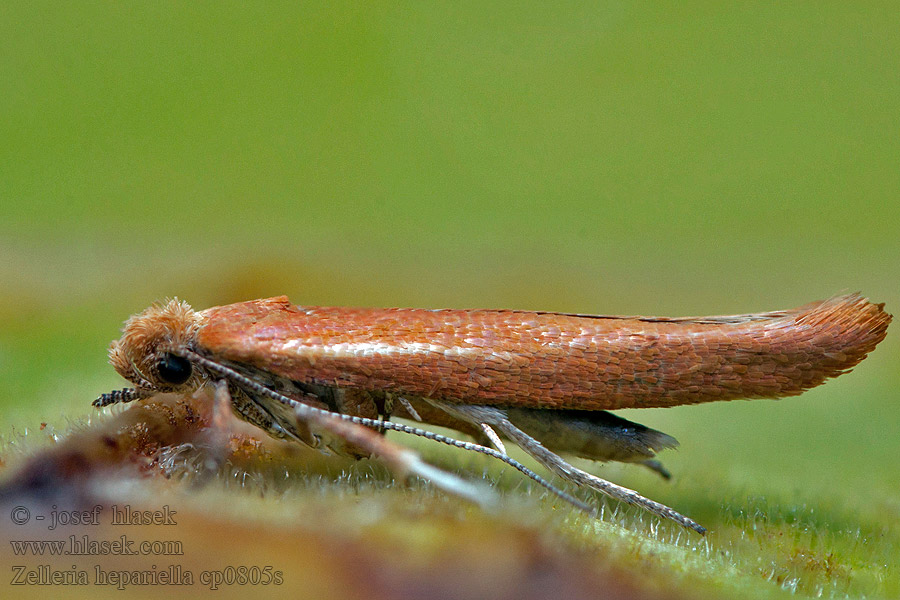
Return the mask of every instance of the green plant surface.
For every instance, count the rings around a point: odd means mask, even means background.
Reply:
[[[93,1],[72,4],[9,2],[0,4],[0,375],[0,436],[30,448],[42,422],[62,433],[90,418],[95,395],[125,385],[106,363],[106,349],[126,318],[156,300],[179,295],[197,308],[286,293],[298,304],[514,308],[585,313],[681,315],[745,313],[786,308],[856,289],[896,314],[900,309],[900,77],[900,16],[893,3],[727,4],[693,1],[651,6],[635,3],[333,3],[247,2],[127,4]],[[510,510],[494,515],[447,500],[427,487],[382,483],[341,493],[348,480],[334,476],[298,486],[290,498],[245,499],[308,516],[321,507],[321,528],[365,555],[389,540],[397,553],[414,558],[417,544],[431,544],[437,556],[461,547],[448,540],[456,529],[485,531],[494,545],[524,539],[597,572],[615,568],[654,593],[737,598],[825,597],[889,599],[899,597],[900,437],[900,345],[894,324],[884,342],[852,372],[796,398],[625,412],[624,416],[678,437],[681,446],[660,456],[675,478],[666,483],[635,467],[582,465],[697,519],[712,532],[702,540],[629,509],[597,522],[554,503],[502,468],[412,441],[406,442],[442,466],[494,480]]]

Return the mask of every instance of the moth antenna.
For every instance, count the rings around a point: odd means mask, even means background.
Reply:
[[[153,392],[141,389],[131,388],[127,388],[119,390],[115,390],[111,392],[102,394],[91,403],[96,407],[103,407],[114,404],[121,403],[126,403],[152,396]]]
[[[299,417],[335,419],[374,428],[381,428],[417,436],[465,450],[476,452],[495,458],[514,468],[565,501],[594,517],[597,515],[597,509],[559,488],[524,465],[509,456],[494,449],[470,442],[460,440],[422,429],[393,422],[337,413],[303,404],[266,387],[232,369],[184,348],[175,348],[170,351],[203,366],[209,370],[217,373],[258,393],[267,396],[293,408]],[[448,475],[441,471],[445,477]]]

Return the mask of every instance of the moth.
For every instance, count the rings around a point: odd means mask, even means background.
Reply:
[[[606,412],[621,408],[665,407],[742,398],[774,398],[796,395],[854,367],[883,339],[892,316],[860,295],[851,293],[790,310],[729,316],[685,317],[612,316],[507,310],[432,310],[296,306],[283,296],[197,310],[176,299],[152,306],[127,320],[121,338],[110,345],[110,364],[135,387],[103,394],[93,403],[99,407],[146,398],[158,393],[211,390],[216,401],[272,437],[301,443],[326,452],[357,457],[377,455],[398,473],[420,476],[452,493],[479,501],[488,493],[482,487],[425,463],[416,453],[383,437],[386,429],[416,435],[501,459],[582,510],[596,510],[507,455],[505,444],[512,441],[552,473],[704,534],[704,527],[668,507],[573,466],[560,455],[640,464],[668,478],[655,453],[678,444],[673,437]],[[464,441],[392,421],[392,417],[449,428],[470,436],[475,441]]]

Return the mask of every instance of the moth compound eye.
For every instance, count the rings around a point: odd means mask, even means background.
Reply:
[[[171,353],[166,353],[157,365],[157,370],[160,378],[166,382],[175,385],[180,385],[188,381],[192,374],[192,365],[187,359],[175,355]]]

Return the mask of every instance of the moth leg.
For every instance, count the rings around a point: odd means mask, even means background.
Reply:
[[[375,456],[383,460],[392,471],[401,477],[413,475],[426,479],[443,490],[486,507],[496,503],[496,495],[490,488],[465,480],[425,462],[413,451],[390,441],[376,428],[350,422],[352,418],[369,419],[360,415],[350,415],[324,410],[254,385],[250,380],[239,382],[245,384],[237,390],[253,407],[256,414],[272,418],[271,422],[258,426],[274,437],[289,437],[280,433],[286,433],[295,438],[299,432],[305,432],[313,440],[318,449],[356,458]],[[359,394],[345,394],[343,390],[333,389],[334,395],[327,399],[336,402],[335,407],[365,413],[375,410],[375,405]]]
[[[418,422],[422,422],[422,418],[407,398],[391,392],[384,392],[384,404],[383,415],[386,421],[394,414],[395,406],[395,402],[404,409],[410,418]]]
[[[505,446],[499,436],[491,426],[486,423],[480,423],[479,425],[492,446],[502,453],[507,454]]]
[[[277,392],[225,365],[220,364],[188,350],[182,348],[178,355],[188,359],[210,371],[221,375],[247,393],[244,397],[257,405],[257,409],[272,417],[276,421],[271,424],[283,432],[286,425],[295,429],[302,423],[318,426],[320,430],[325,430],[382,458],[389,466],[399,473],[416,475],[430,481],[446,491],[486,507],[496,503],[497,495],[491,488],[465,480],[426,463],[413,451],[392,443],[367,425],[381,426],[381,422],[359,417],[335,413],[304,404]],[[382,423],[403,431],[412,432],[418,430],[389,423]],[[437,439],[441,437],[423,431],[426,437]],[[292,413],[292,423],[287,420],[285,411]]]
[[[367,390],[291,382],[302,395],[291,400],[331,412],[377,420],[382,411],[381,395]],[[341,437],[322,431],[310,432],[308,423],[296,419],[292,407],[274,403],[268,397],[247,389],[246,393],[253,398],[259,408],[272,414],[276,421],[287,431],[306,431],[316,441],[313,447],[338,455],[358,459],[367,457],[372,453],[365,449],[356,447]],[[383,428],[374,428],[379,433],[384,433]]]
[[[545,447],[536,439],[515,426],[509,419],[504,410],[487,406],[453,404],[429,400],[452,415],[468,420],[473,423],[485,423],[497,427],[501,433],[512,440],[536,460],[554,473],[576,484],[586,486],[618,500],[643,508],[654,514],[673,521],[702,534],[707,530],[689,518],[662,504],[649,499],[630,489],[609,482],[575,467]]]
[[[409,397],[408,401],[418,418],[414,417],[405,407],[401,410],[395,410],[394,415],[402,418],[406,418],[436,426],[448,428],[472,437],[478,444],[491,446],[491,442],[479,424],[475,424],[468,420],[452,415],[431,402],[419,397]]]
[[[564,410],[549,410],[510,408],[505,410],[508,420],[517,427],[540,441],[546,447],[556,453],[565,454],[602,462],[611,461],[642,464],[667,480],[672,476],[654,457],[656,453],[664,449],[677,447],[678,441],[666,434],[604,411]]]
[[[227,381],[219,380],[214,383],[214,391],[212,407],[211,424],[206,433],[210,448],[204,459],[202,473],[197,479],[198,483],[203,482],[217,473],[226,460],[230,450],[229,446],[231,429],[230,422],[233,403],[228,387]],[[204,393],[201,389],[197,393]]]
[[[380,413],[379,406],[374,395],[366,390],[350,388],[335,388],[328,388],[326,392],[329,396],[334,412],[372,419],[378,419]],[[373,454],[369,446],[359,446],[349,441],[346,436],[330,433],[321,437],[328,449],[336,454],[357,459],[365,458]],[[371,430],[384,435],[384,430],[380,428]]]
[[[306,412],[298,410],[296,414],[298,420],[307,421],[313,428],[323,430],[341,439],[349,446],[360,449],[383,460],[394,473],[402,477],[413,475],[420,477],[448,492],[486,507],[496,504],[497,498],[496,493],[488,487],[461,478],[431,465],[422,460],[416,452],[392,442],[371,428],[342,419],[339,415]]]
[[[292,412],[280,405],[263,402],[252,390],[247,390],[230,384],[227,390],[230,396],[233,412],[241,419],[260,429],[275,439],[298,441],[312,448],[317,448],[320,440],[312,434],[305,422],[296,422],[291,418]]]
[[[545,447],[558,454],[575,456],[601,462],[614,461],[641,464],[667,480],[672,476],[655,458],[656,453],[664,449],[677,447],[678,442],[671,436],[604,411],[521,409],[507,408],[505,412],[509,420],[517,427],[540,441]],[[436,406],[435,402],[419,398],[411,398],[412,404],[423,422],[453,429],[473,437],[479,444],[491,446],[505,453],[500,437],[487,423],[477,423],[457,417]],[[405,418],[409,411],[398,410],[395,414]]]
[[[233,431],[233,414],[246,419],[245,415],[237,412],[235,397],[241,398],[240,390],[234,389],[234,395],[229,388],[229,383],[225,380],[212,381],[213,395],[210,416],[210,424],[202,433],[202,439],[205,443],[206,450],[203,454],[203,460],[192,483],[200,488],[216,476],[228,459],[232,452],[231,443]],[[208,394],[208,388],[201,387],[193,395],[194,399],[199,399]]]
[[[653,471],[666,480],[670,480],[672,476],[670,472],[657,460],[653,459],[647,459],[649,460],[640,461],[639,465],[640,464],[648,468]]]

